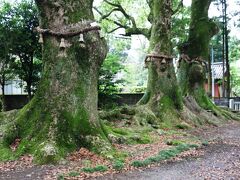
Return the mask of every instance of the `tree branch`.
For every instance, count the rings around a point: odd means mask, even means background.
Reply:
[[[105,0],[103,1],[110,5],[117,8],[115,8],[117,12],[118,11],[121,12],[124,16],[124,17],[130,21],[131,21],[131,22],[134,28],[135,26],[136,28],[136,22],[134,18],[127,13],[124,9],[121,4],[118,4],[107,1],[109,0]]]
[[[100,21],[105,20],[103,19],[110,21],[116,25],[117,27],[110,31],[108,32],[113,32],[117,30],[118,29],[123,28],[127,31],[126,32],[125,36],[130,36],[135,34],[141,34],[148,38],[150,37],[150,30],[146,28],[138,28],[135,20],[132,16],[128,14],[122,6],[123,5],[115,3],[108,1],[110,0],[102,0],[106,3],[114,7],[109,13],[105,14],[105,15],[101,12],[95,7],[94,8],[101,16]],[[122,24],[119,22],[115,20],[110,19],[109,16],[114,12],[121,12],[126,19],[131,22],[131,27],[127,25]]]
[[[100,20],[100,22],[104,19],[108,18],[113,12],[118,11],[120,10],[117,8],[112,9],[109,13],[108,13],[104,15],[103,14]],[[94,9],[98,11],[96,12],[100,12],[97,10],[97,8]]]
[[[108,33],[112,33],[121,28],[122,27],[117,27],[109,31],[106,32]]]

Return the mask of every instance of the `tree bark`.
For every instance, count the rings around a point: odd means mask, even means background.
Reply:
[[[27,87],[28,101],[30,102],[32,98],[31,84],[32,83],[28,83],[27,81]]]
[[[44,163],[51,162],[57,160],[68,151],[76,149],[78,147],[84,146],[91,149],[101,151],[109,147],[98,118],[97,103],[98,99],[97,86],[99,69],[107,52],[106,41],[100,37],[98,31],[89,31],[84,34],[85,44],[79,43],[79,36],[65,37],[43,34],[44,43],[43,46],[43,59],[44,67],[42,77],[37,91],[31,102],[24,107],[17,116],[17,136],[22,139],[21,144],[27,146],[30,152],[34,152],[36,159]],[[94,22],[92,7],[93,0],[68,0],[64,1],[60,0],[35,0],[40,12],[41,24],[41,29],[49,29],[58,32],[66,31],[70,28],[74,27],[79,28],[85,28],[90,26],[90,22]],[[62,38],[64,38],[66,48],[59,47]]]
[[[223,0],[223,5],[224,9],[223,16],[224,22],[224,26],[223,30],[225,35],[224,38],[225,46],[224,50],[225,49],[226,66],[226,78],[227,76],[226,85],[226,95],[228,99],[230,98],[231,94],[231,83],[230,78],[231,76],[230,71],[229,54],[229,45],[228,41],[229,41],[228,31],[228,27],[227,12],[227,5],[226,0]]]
[[[172,51],[171,36],[171,32],[172,0],[150,0],[149,4],[151,11],[149,18],[149,20],[152,24],[150,42],[150,50],[151,54],[158,56],[165,56],[169,58],[156,58],[152,57],[147,63],[148,71],[148,80],[147,89],[145,94],[138,104],[141,105],[145,105],[151,109],[154,113],[156,117],[162,121],[169,121],[177,118],[173,112],[182,108],[182,100],[180,90],[177,82],[173,64],[173,60],[171,57]]]
[[[206,76],[206,72],[208,68],[207,64],[209,57],[209,43],[212,37],[218,32],[218,28],[214,22],[208,18],[208,10],[212,0],[193,0],[191,8],[191,19],[189,35],[188,41],[181,46],[180,49],[182,56],[180,64],[179,75],[179,82],[184,97],[193,96],[198,103],[201,107],[207,109],[211,109],[212,104],[206,93],[204,89],[204,84],[207,78]]]

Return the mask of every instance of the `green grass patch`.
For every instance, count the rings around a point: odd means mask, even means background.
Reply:
[[[180,140],[170,140],[166,141],[166,143],[167,145],[176,146],[183,144],[184,144],[184,142]]]
[[[58,174],[57,176],[57,180],[64,180],[65,179],[63,174]]]
[[[132,162],[131,165],[135,167],[145,167],[151,164],[161,162],[161,161],[169,159],[176,156],[182,152],[186,151],[192,148],[197,148],[198,146],[199,145],[191,144],[180,144],[173,148],[165,150],[160,151],[158,154],[158,155],[150,157],[142,161],[138,160]]]
[[[208,146],[209,144],[210,143],[206,140],[202,141],[202,143],[203,146]]]
[[[68,175],[71,177],[75,177],[80,175],[80,173],[75,171],[72,171],[71,173],[70,171]]]
[[[112,165],[113,169],[117,170],[118,171],[122,170],[124,167],[124,162],[119,160],[115,160],[117,161],[114,161]]]
[[[1,141],[0,143],[0,161],[8,161],[15,160],[17,159],[16,155],[12,152],[10,148],[6,147],[5,146],[1,144]]]
[[[99,165],[97,166],[92,168],[90,167],[82,168],[82,171],[88,173],[100,172],[104,172],[108,170],[108,167],[107,166]]]

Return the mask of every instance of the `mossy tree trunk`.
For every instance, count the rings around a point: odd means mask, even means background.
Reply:
[[[173,62],[172,58],[170,58],[172,53],[171,33],[172,0],[150,0],[149,4],[151,11],[149,18],[149,20],[152,24],[150,40],[150,53],[156,55],[170,57],[168,58],[152,58],[147,62],[148,72],[148,80],[147,89],[145,94],[138,104],[145,105],[151,109],[155,113],[156,117],[164,121],[168,121],[168,117],[174,114],[170,111],[180,110],[182,107],[182,103],[181,94],[178,86],[174,69]]]
[[[206,82],[207,76],[206,72],[208,68],[207,65],[209,57],[209,43],[212,37],[218,32],[218,28],[214,22],[208,18],[208,11],[212,0],[193,0],[191,8],[191,21],[188,41],[181,46],[180,48],[182,56],[179,72],[179,83],[184,96],[193,96],[198,103],[202,108],[209,109],[211,110],[212,104],[209,99],[204,89],[204,83]]]
[[[228,119],[239,119],[239,118],[225,110],[219,108],[211,101],[206,92],[204,88],[207,78],[207,71],[208,67],[207,62],[209,62],[210,55],[209,44],[211,39],[214,35],[218,33],[218,27],[212,20],[208,18],[208,11],[212,0],[192,0],[191,11],[191,20],[188,41],[180,46],[181,57],[180,62],[180,67],[178,71],[179,83],[184,99],[184,115],[185,119],[205,121],[213,123],[217,123],[221,120]]]
[[[107,143],[98,118],[97,103],[98,99],[97,86],[99,69],[106,55],[107,51],[106,42],[101,38],[97,30],[84,33],[85,44],[84,45],[79,42],[79,35],[71,37],[64,37],[66,48],[59,48],[61,37],[47,34],[43,37],[44,41],[43,48],[43,60],[44,66],[42,78],[37,91],[33,99],[21,110],[17,116],[17,133],[15,136],[22,139],[19,149],[23,148],[28,151],[33,152],[41,162],[47,162],[56,160],[67,151],[76,149],[78,147],[84,146],[96,150],[103,151],[97,147],[107,147]],[[93,0],[64,0],[66,1],[56,0],[52,1],[48,0],[35,0],[39,9],[42,29],[49,29],[56,32],[68,31],[68,29],[76,26],[78,29],[90,27],[90,23],[95,21],[92,10]],[[8,140],[9,144],[12,141]]]

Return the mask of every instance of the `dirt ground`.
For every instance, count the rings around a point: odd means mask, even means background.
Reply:
[[[74,177],[71,179],[83,179],[89,177],[93,179],[103,179],[101,180],[110,179],[155,179],[202,179],[240,179],[240,123],[236,122],[230,122],[220,127],[203,128],[195,130],[189,133],[209,141],[209,144],[193,153],[190,156],[183,153],[181,156],[146,169],[138,169],[127,172],[123,172],[116,174],[109,174],[99,177],[87,176],[79,178]],[[31,157],[24,157],[25,161],[21,165],[21,161],[14,161],[1,164],[0,162],[0,180],[15,180],[50,179],[54,179],[51,173],[61,172],[61,168],[65,168],[70,165],[46,166],[36,166],[31,164]],[[26,163],[26,159],[30,161],[30,163]],[[57,168],[60,171],[56,171]]]
[[[209,145],[203,148],[203,155],[196,157],[186,158],[179,161],[169,161],[157,167],[120,174],[111,175],[103,177],[96,179],[113,179],[124,180],[128,179],[135,180],[154,180],[159,179],[166,180],[197,179],[228,179],[234,180],[240,179],[240,123],[234,122],[217,128],[209,129],[206,131],[201,130],[193,132],[194,134],[198,134],[207,139],[211,142]]]

